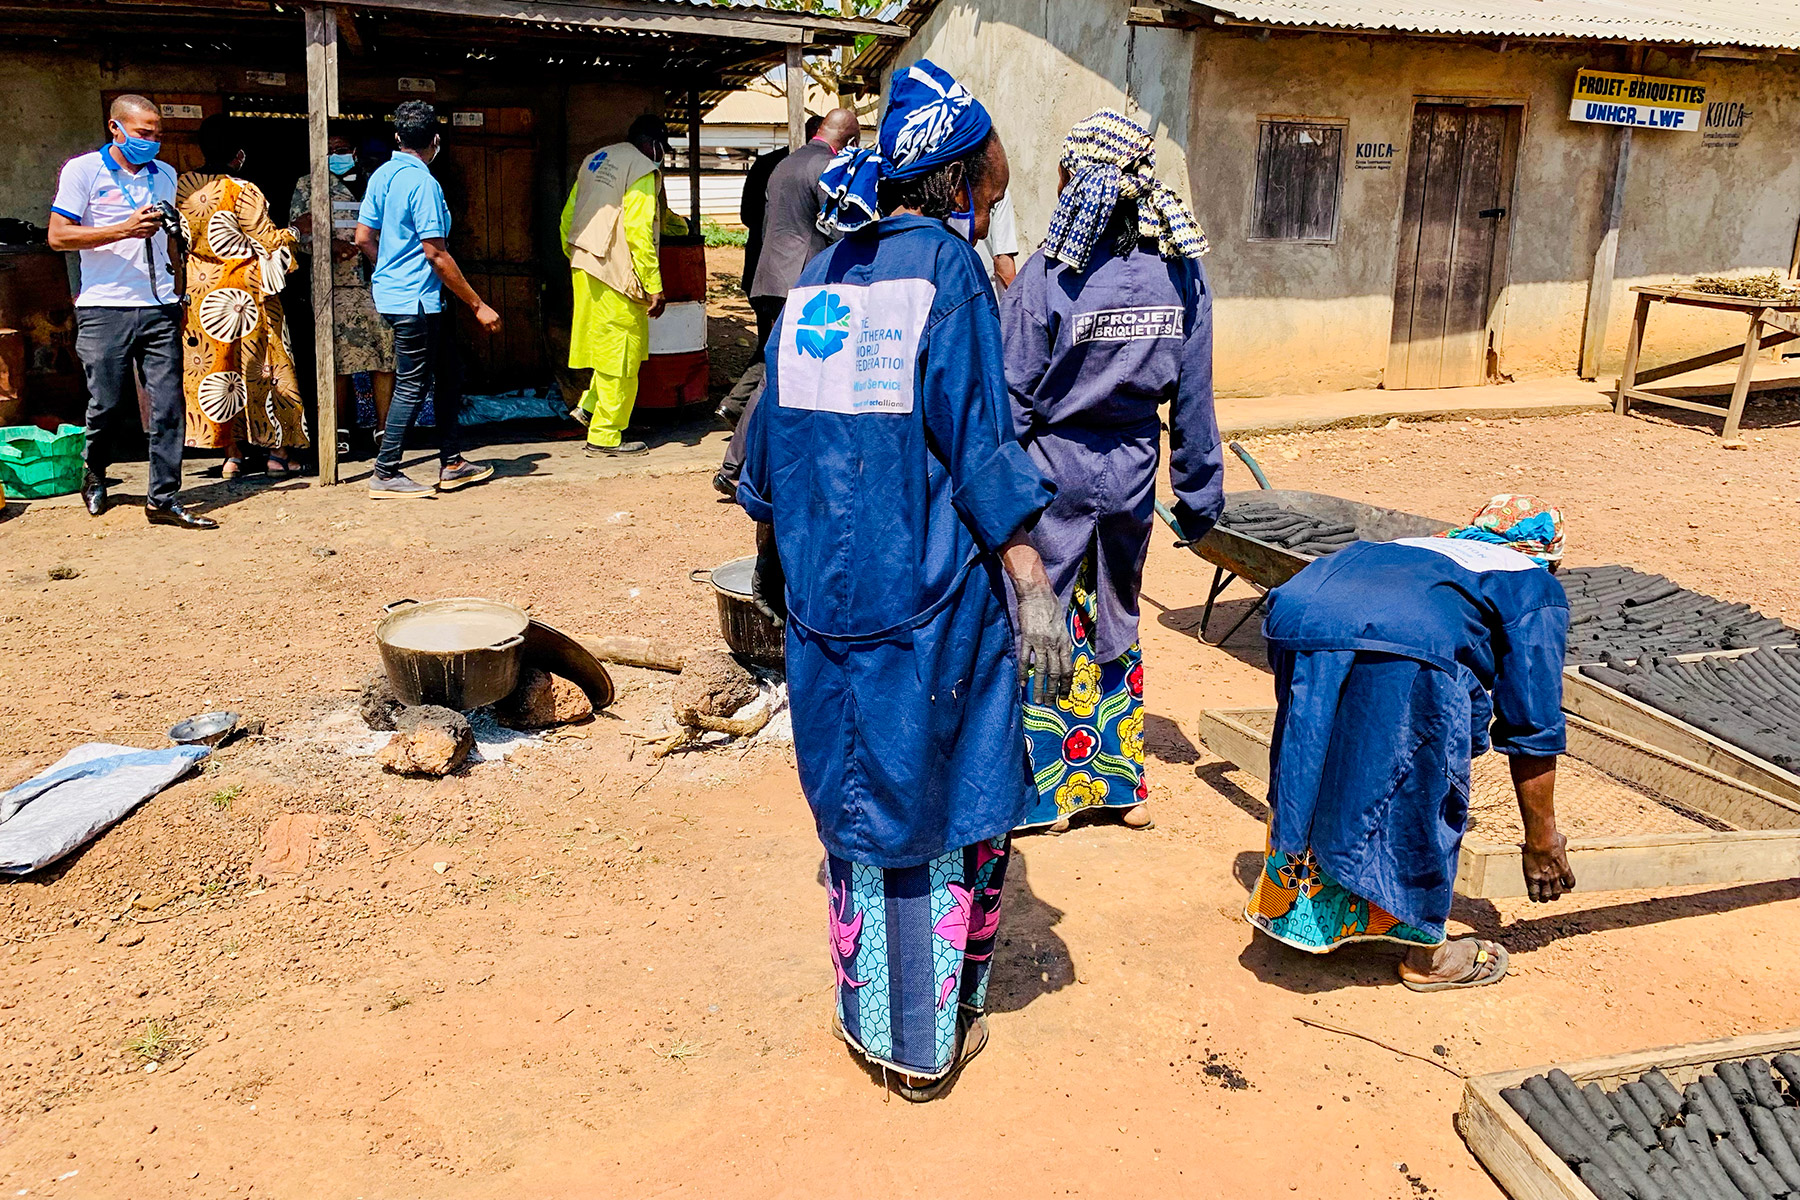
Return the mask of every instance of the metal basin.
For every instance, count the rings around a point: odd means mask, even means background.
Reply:
[[[1229,493],[1225,499],[1227,510],[1236,502],[1260,501],[1270,503],[1342,524],[1354,524],[1359,540],[1381,542],[1410,537],[1429,537],[1456,527],[1455,523],[1324,494],[1273,489]],[[1315,556],[1290,550],[1217,525],[1191,547],[1201,557],[1266,589],[1279,586],[1313,561]]]
[[[409,705],[432,704],[464,711],[496,702],[513,691],[518,681],[524,636],[531,619],[514,605],[479,598],[465,597],[420,602],[406,598],[384,606],[389,615],[377,626],[376,637],[386,675],[398,698]]]
[[[183,745],[196,745],[217,746],[231,736],[238,728],[241,718],[237,712],[222,711],[200,714],[186,719],[173,726],[167,733],[171,741]]]

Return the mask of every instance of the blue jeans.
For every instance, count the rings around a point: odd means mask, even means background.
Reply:
[[[396,378],[387,420],[375,462],[375,474],[386,479],[400,472],[404,438],[426,396],[433,395],[436,414],[440,462],[446,464],[460,458],[462,446],[459,418],[462,405],[460,365],[454,345],[450,313],[443,312],[398,315],[383,313],[382,318],[394,329]]]
[[[122,405],[131,415],[135,427],[136,391],[131,368],[141,371],[150,402],[148,502],[163,506],[174,500],[180,487],[185,427],[185,415],[180,338],[181,307],[177,305],[131,307],[77,307],[76,353],[83,366],[89,396],[86,418],[86,458],[88,470],[104,479],[108,465],[108,434]]]

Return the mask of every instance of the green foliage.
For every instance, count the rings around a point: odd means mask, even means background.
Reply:
[[[729,226],[722,225],[710,218],[702,218],[702,229],[706,247],[733,246],[741,247],[747,245],[748,235],[747,230],[740,226],[733,225]]]

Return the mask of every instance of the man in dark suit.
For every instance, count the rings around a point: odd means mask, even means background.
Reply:
[[[763,243],[768,183],[774,171],[791,154],[790,147],[783,146],[756,156],[746,176],[740,203],[740,218],[747,231],[742,288],[746,296],[753,296],[753,288]],[[761,297],[750,300],[757,319],[756,357],[760,360],[776,315],[780,312],[784,297]],[[805,140],[810,142],[817,133],[824,118],[815,115],[807,118],[804,128]]]
[[[806,263],[833,240],[818,229],[817,221],[825,200],[818,186],[821,175],[837,153],[860,137],[860,124],[853,110],[841,107],[826,114],[808,144],[789,154],[771,174],[767,188],[762,240],[749,296],[758,317],[760,353],[789,293]],[[728,496],[734,495],[743,459],[742,438],[734,437],[714,482],[715,489]],[[749,397],[737,427],[742,430],[761,395],[760,389]]]

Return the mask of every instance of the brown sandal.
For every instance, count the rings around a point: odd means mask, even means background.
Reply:
[[[1457,979],[1428,982],[1419,982],[1409,979],[1402,973],[1399,978],[1405,987],[1416,992],[1432,992],[1480,987],[1497,983],[1506,976],[1509,960],[1508,951],[1498,943],[1477,938],[1473,940],[1476,947],[1475,958],[1463,976]]]
[[[924,1103],[935,1099],[949,1088],[965,1065],[980,1053],[987,1043],[988,1034],[984,1015],[972,1019],[962,1030],[956,1059],[944,1076],[916,1085],[906,1082],[909,1077],[898,1074],[893,1084],[895,1092],[909,1102]]]

